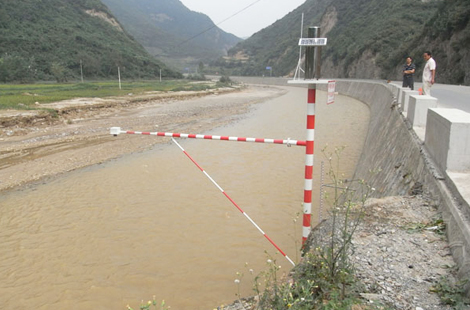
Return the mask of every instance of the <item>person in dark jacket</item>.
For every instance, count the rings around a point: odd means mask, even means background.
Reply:
[[[412,90],[414,90],[414,81],[413,77],[416,69],[415,64],[412,63],[412,58],[408,56],[406,59],[406,62],[403,68],[403,82],[402,87],[408,87]]]

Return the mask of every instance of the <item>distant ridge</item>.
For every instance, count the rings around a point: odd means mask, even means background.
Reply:
[[[153,55],[182,70],[186,66],[197,66],[200,61],[207,62],[227,54],[228,50],[241,40],[241,39],[216,27],[210,18],[204,14],[191,11],[178,0],[102,0],[131,34]]]
[[[272,25],[260,31],[231,49],[228,56],[215,61],[212,65],[224,68],[235,75],[250,75],[259,76],[268,73],[265,67],[271,67],[275,76],[284,76],[293,75],[298,62],[299,50],[297,45],[300,34],[301,17],[304,12],[304,36],[309,26],[321,26],[323,36],[328,37],[328,45],[322,50],[322,73],[323,77],[374,79],[401,79],[401,69],[406,55],[411,55],[415,60],[418,70],[417,75],[419,79],[423,65],[422,55],[425,50],[431,50],[438,64],[438,82],[470,85],[470,28],[468,24],[470,17],[469,0],[353,0],[349,1],[339,0],[307,0],[304,4]]]
[[[117,67],[121,68],[122,78],[154,78],[158,76],[161,68],[163,77],[180,77],[179,73],[169,69],[162,63],[147,53],[143,47],[131,37],[127,33],[108,9],[99,0],[76,0],[72,1],[56,0],[41,1],[33,0],[14,1],[9,0],[0,2],[0,82],[7,82],[18,81],[23,82],[39,80],[56,80],[62,82],[80,78],[81,68],[86,79],[106,78],[117,76]]]

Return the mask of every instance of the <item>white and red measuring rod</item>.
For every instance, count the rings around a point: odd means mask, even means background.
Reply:
[[[244,137],[222,136],[213,135],[193,134],[180,133],[160,132],[151,132],[129,131],[125,131],[118,127],[111,127],[110,134],[117,136],[117,135],[122,134],[150,135],[162,137],[181,138],[203,139],[210,140],[230,141],[245,142],[263,143],[280,144],[284,144],[288,146],[294,145],[299,146],[306,146],[306,141],[293,140],[289,139],[281,140],[283,139],[270,139],[258,138]]]
[[[315,112],[316,90],[316,86],[309,86],[308,93],[307,118],[307,134],[306,149],[305,172],[304,195],[304,208],[303,221],[302,242],[302,246],[306,242],[311,230],[312,195],[313,185],[313,175],[314,153],[314,144],[315,122]]]
[[[272,245],[294,266],[295,264],[276,244],[254,221],[251,217],[240,208],[236,203],[217,183],[183,148],[173,137],[172,140],[181,150],[197,167],[222,193],[237,209],[241,212]]]

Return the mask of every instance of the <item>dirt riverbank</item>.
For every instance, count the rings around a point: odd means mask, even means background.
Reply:
[[[120,97],[104,99],[82,98],[41,105],[41,107],[55,110],[58,114],[52,117],[49,113],[34,111],[0,111],[0,191],[15,188],[28,183],[87,166],[97,164],[130,153],[144,151],[159,143],[167,143],[169,139],[144,136],[121,135],[115,138],[109,134],[110,127],[120,127],[124,130],[193,133],[201,133],[235,120],[248,111],[253,104],[284,93],[284,89],[269,87],[239,87],[196,92],[156,92],[138,96],[130,94],[126,97]]]

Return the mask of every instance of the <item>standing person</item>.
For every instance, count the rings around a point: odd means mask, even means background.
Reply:
[[[424,60],[426,60],[426,64],[423,71],[423,79],[422,77],[423,85],[423,94],[426,95],[430,95],[431,86],[435,83],[436,62],[435,61],[432,57],[431,52],[427,51],[423,55]]]
[[[406,62],[403,68],[403,82],[402,87],[408,87],[412,90],[414,90],[414,78],[413,78],[415,71],[415,64],[412,63],[412,59],[409,55],[406,59]]]

